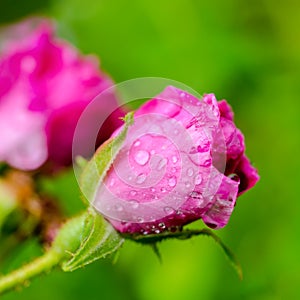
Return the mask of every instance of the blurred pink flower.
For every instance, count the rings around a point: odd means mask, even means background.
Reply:
[[[74,131],[78,120],[82,112],[95,96],[112,85],[111,79],[99,69],[97,59],[92,56],[83,56],[70,44],[55,37],[53,26],[48,20],[31,19],[4,30],[0,52],[0,161],[5,162],[18,169],[31,170],[38,168],[45,163],[52,168],[69,165],[72,161],[72,143]],[[86,126],[86,135],[88,135],[89,129],[96,121],[100,123],[118,106],[115,97],[111,96],[105,101],[97,105],[97,110]],[[110,119],[105,127],[105,131],[101,130],[99,142],[103,142],[120,123],[118,117],[122,114],[121,110],[116,110],[114,119]],[[85,143],[83,135],[82,146]]]
[[[234,124],[232,110],[225,100],[218,102],[213,94],[206,94],[201,101],[195,97],[181,90],[171,87],[167,87],[164,92],[147,102],[136,111],[133,125],[129,128],[126,140],[98,191],[93,204],[98,211],[104,214],[117,230],[124,233],[157,233],[184,225],[200,218],[211,228],[220,228],[226,225],[234,208],[237,196],[253,187],[259,179],[257,172],[251,165],[245,154],[244,137]]]

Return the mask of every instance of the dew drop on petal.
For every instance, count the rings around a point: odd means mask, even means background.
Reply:
[[[160,160],[157,166],[157,170],[160,170],[164,168],[168,162],[169,161],[165,158],[164,158]]]
[[[137,191],[133,190],[131,190],[130,193],[131,196],[135,196],[137,193]]]
[[[167,228],[166,227],[164,223],[162,222],[163,223],[159,223],[158,226],[159,227],[163,229]]]
[[[172,159],[172,161],[174,164],[177,163],[178,160],[177,156],[173,156]]]
[[[137,220],[138,223],[141,223],[145,220],[141,217],[138,217]]]
[[[188,182],[185,183],[186,188],[192,187],[190,186],[192,185]]]
[[[204,167],[209,167],[211,164],[211,159],[209,159],[205,160],[203,163],[199,164]]]
[[[171,188],[172,187],[176,186],[177,181],[175,176],[170,178],[169,177],[168,184]]]
[[[129,202],[131,206],[133,209],[137,209],[139,207],[139,203],[135,200],[130,200]]]
[[[165,193],[167,191],[166,188],[162,187],[161,190],[161,192]]]
[[[175,211],[172,207],[168,207],[168,206],[164,208],[164,212],[168,215],[174,213]]]
[[[190,167],[187,171],[187,175],[190,177],[193,176],[194,172],[195,171],[191,168]]]
[[[135,147],[137,147],[142,143],[138,140],[136,140],[134,144]]]
[[[143,173],[142,173],[138,175],[136,179],[136,182],[139,184],[141,184],[145,182],[147,176]]]
[[[191,192],[189,196],[194,199],[198,201],[199,203],[199,205],[201,205],[203,201],[203,197],[201,193],[196,191],[192,191],[194,192]]]
[[[203,143],[202,145],[198,145],[197,149],[199,153],[200,151],[201,153],[209,151],[210,147],[210,143],[208,142]]]
[[[149,152],[144,150],[141,150],[137,152],[134,156],[134,160],[140,165],[145,165],[149,160],[150,156]]]
[[[197,174],[195,177],[194,181],[195,185],[198,185],[202,183],[202,178],[201,174]]]
[[[121,205],[117,204],[115,206],[115,210],[119,212],[123,211],[123,207]]]
[[[189,152],[189,154],[194,154],[198,153],[198,152],[197,148],[193,146],[193,148],[192,146]]]
[[[233,173],[231,174],[230,174],[226,177],[229,177],[231,180],[236,181],[238,182],[239,180],[239,176],[237,174]]]

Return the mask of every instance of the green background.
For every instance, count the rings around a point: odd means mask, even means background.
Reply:
[[[243,267],[244,278],[241,282],[217,245],[208,238],[195,238],[189,241],[168,241],[160,245],[163,258],[162,266],[149,248],[128,242],[123,248],[118,262],[114,265],[107,261],[102,261],[70,274],[57,271],[34,280],[28,289],[3,296],[4,300],[22,299],[27,300],[128,299],[132,300],[173,299],[300,299],[300,234],[299,159],[300,31],[300,11],[297,1],[288,0],[218,1],[174,0],[162,1],[62,0],[32,1],[0,0],[0,21],[2,25],[33,13],[41,13],[56,19],[60,36],[75,44],[84,53],[94,53],[100,57],[102,67],[118,82],[138,77],[153,76],[169,78],[183,82],[201,93],[214,92],[218,99],[226,98],[234,108],[236,122],[246,136],[247,153],[259,171],[261,179],[255,188],[240,198],[228,226],[217,232],[237,255]],[[81,206],[75,181],[71,173],[58,178],[56,184],[46,182],[47,188],[60,197],[63,205],[68,212],[76,211]],[[35,243],[29,243],[21,253],[24,260],[37,253]],[[19,264],[16,258],[10,261],[9,269]]]

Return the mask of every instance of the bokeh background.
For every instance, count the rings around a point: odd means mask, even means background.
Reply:
[[[51,17],[57,22],[59,35],[73,43],[84,53],[93,53],[100,57],[102,67],[118,82],[138,77],[153,76],[169,78],[183,82],[201,93],[214,92],[219,99],[226,98],[234,108],[236,122],[246,136],[247,153],[259,171],[261,179],[257,186],[240,198],[228,226],[217,232],[236,254],[243,268],[244,278],[241,282],[217,245],[209,238],[197,238],[187,241],[168,241],[160,245],[163,258],[162,266],[148,247],[127,242],[123,248],[118,262],[113,265],[108,261],[100,261],[73,273],[64,273],[57,271],[34,280],[28,289],[3,296],[3,300],[47,300],[112,299],[116,300],[205,299],[300,299],[300,198],[299,194],[300,146],[300,98],[300,4],[296,1],[257,0],[249,1],[232,0],[222,1],[168,0],[159,1],[153,0],[98,0],[30,0],[26,1],[10,0],[0,0],[0,23],[4,25],[33,14],[40,14]],[[45,188],[59,198],[66,213],[72,214],[81,209],[77,186],[71,171],[62,175],[53,182],[45,180]],[[39,253],[36,241],[30,241],[5,263],[5,270],[12,269]],[[203,226],[201,221],[192,226]]]

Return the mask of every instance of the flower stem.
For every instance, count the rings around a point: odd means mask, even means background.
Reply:
[[[0,277],[0,295],[14,288],[27,283],[27,281],[40,274],[46,272],[50,270],[54,267],[59,264],[61,258],[57,254],[55,251],[48,251],[42,256],[22,267],[5,276]]]
[[[42,256],[27,264],[15,271],[14,271],[7,275],[0,277],[0,295],[19,286],[24,285],[31,279],[41,274],[49,271],[56,266],[57,266],[64,262],[69,260],[73,253],[77,250],[81,243],[81,234],[84,227],[87,211],[70,219],[61,227],[50,249]]]

